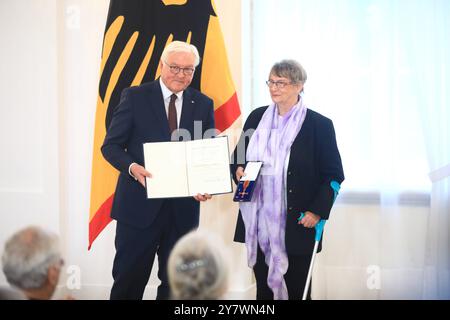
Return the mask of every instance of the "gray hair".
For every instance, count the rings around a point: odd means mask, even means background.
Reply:
[[[181,238],[174,247],[169,258],[168,265],[168,272],[169,282],[172,293],[173,299],[198,300],[206,300],[221,299],[228,288],[228,270],[227,261],[222,241],[218,237],[206,232],[193,231]]]
[[[184,42],[180,41],[173,41],[165,48],[161,56],[161,60],[165,62],[167,61],[167,57],[172,53],[180,52],[184,52],[193,54],[195,58],[194,67],[198,66],[200,62],[200,58],[199,53],[197,49],[194,45]]]
[[[13,286],[23,290],[36,289],[41,288],[47,280],[49,268],[61,259],[58,237],[53,233],[34,226],[32,226],[19,231],[11,236],[6,242],[2,259],[3,271],[8,282]]]
[[[305,70],[300,63],[294,60],[282,60],[282,61],[275,63],[269,73],[280,77],[288,78],[291,82],[296,84],[299,83],[304,84],[307,79],[307,74]]]

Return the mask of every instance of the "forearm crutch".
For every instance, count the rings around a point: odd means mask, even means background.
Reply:
[[[305,286],[303,295],[302,300],[306,300],[307,295],[309,288],[312,276],[312,272],[314,264],[315,259],[320,241],[322,237],[324,227],[327,220],[322,219],[316,224],[315,229],[316,232],[315,237],[315,243],[310,264],[307,279]],[[335,181],[331,181],[330,186],[333,189],[334,193],[333,204],[340,190],[340,184]],[[302,211],[298,221],[301,221],[305,215]]]

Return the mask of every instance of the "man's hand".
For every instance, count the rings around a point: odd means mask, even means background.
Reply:
[[[208,194],[205,193],[204,195],[200,194],[196,194],[198,195],[194,196],[194,199],[200,202],[204,202],[212,198],[212,196]]]
[[[242,167],[238,167],[238,169],[236,171],[236,178],[238,182],[241,178],[241,177],[247,175],[244,172],[244,168]]]
[[[147,171],[144,167],[138,164],[133,164],[130,169],[131,172],[135,179],[144,187],[145,187],[145,178],[147,177],[151,178],[152,177],[151,173]]]
[[[298,223],[298,224],[302,224],[304,227],[309,228],[314,228],[321,218],[317,215],[309,211],[308,211],[304,213],[306,214],[305,215]]]

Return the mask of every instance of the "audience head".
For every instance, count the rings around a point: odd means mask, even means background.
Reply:
[[[10,285],[21,290],[29,299],[38,299],[45,300],[51,298],[58,282],[63,261],[60,253],[58,237],[52,233],[35,226],[31,226],[19,231],[11,236],[6,242],[2,258],[3,271]]]
[[[202,231],[193,231],[181,238],[177,243],[171,253],[168,264],[168,276],[173,298],[175,299],[196,300],[207,300],[222,299],[228,288],[228,274],[227,261],[225,253],[223,243],[220,238],[213,234]]]

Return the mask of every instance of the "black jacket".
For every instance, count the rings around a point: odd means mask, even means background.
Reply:
[[[287,253],[295,255],[311,254],[314,246],[315,236],[315,228],[309,229],[297,224],[297,220],[300,212],[310,211],[318,215],[323,219],[328,220],[333,203],[334,193],[330,186],[330,182],[334,180],[341,184],[344,179],[344,175],[340,155],[337,147],[334,129],[332,121],[318,113],[308,109],[305,120],[301,129],[291,147],[287,176],[287,217],[285,239]],[[238,164],[237,153],[245,147],[245,156],[250,137],[242,134],[237,146],[232,156],[231,172],[235,181],[235,173],[238,166],[245,167],[245,160]],[[255,109],[246,120],[243,131],[256,129],[268,106]],[[245,228],[242,217],[239,211],[234,240],[238,242],[245,242]],[[318,252],[322,249],[320,243]]]

